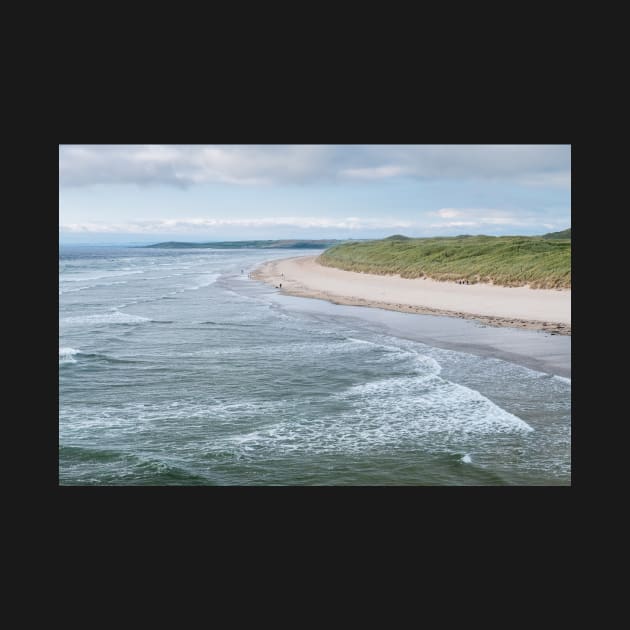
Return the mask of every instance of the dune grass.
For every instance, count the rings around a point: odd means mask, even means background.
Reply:
[[[379,274],[392,274],[407,278],[427,277],[443,281],[466,280],[470,283],[487,282],[505,286],[521,286],[528,285],[533,288],[571,288],[571,239],[512,236],[501,237],[481,236],[469,236],[434,238],[410,238],[396,235],[387,239],[362,242],[350,242],[334,245],[319,256],[318,260],[321,264],[346,270]]]
[[[542,238],[551,239],[571,239],[571,228],[569,228],[561,231],[548,233],[542,236]]]

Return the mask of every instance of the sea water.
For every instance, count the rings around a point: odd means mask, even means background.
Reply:
[[[197,250],[61,246],[59,260],[59,483],[67,485],[566,485],[571,483],[571,380],[493,357],[435,347],[397,335],[396,330],[346,315],[348,307],[308,310],[277,299],[277,290],[247,277],[263,261],[297,254],[289,250]],[[293,297],[302,304],[317,301]]]

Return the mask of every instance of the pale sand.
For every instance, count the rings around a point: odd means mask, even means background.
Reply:
[[[339,304],[374,307],[405,312],[453,316],[479,320],[490,325],[537,329],[559,334],[571,335],[571,290],[531,289],[527,287],[505,287],[488,284],[460,285],[454,282],[442,282],[429,279],[408,279],[397,276],[388,276],[345,271],[320,265],[316,261],[317,256],[303,256],[266,262],[252,273],[252,277],[277,287],[282,284],[281,291],[289,295],[323,299]]]

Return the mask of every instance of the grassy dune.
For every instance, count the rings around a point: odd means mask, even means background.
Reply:
[[[518,286],[529,285],[533,288],[571,288],[571,238],[465,236],[445,238],[410,238],[397,235],[386,239],[363,242],[347,242],[333,246],[320,255],[318,260],[321,264],[346,270],[380,274],[396,274],[406,278],[428,277],[445,281],[467,280],[471,283],[486,282],[507,286]]]
[[[571,228],[562,231],[549,233],[545,234],[542,238],[550,239],[571,239]]]

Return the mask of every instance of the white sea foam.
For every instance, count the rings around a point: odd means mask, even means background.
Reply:
[[[76,363],[75,355],[80,354],[79,350],[69,347],[59,347],[59,363]]]
[[[351,337],[346,338],[352,342],[356,343],[369,345],[374,346],[376,346],[380,344],[378,344],[374,342],[369,341],[355,338]]]
[[[432,375],[436,375],[441,373],[442,369],[441,365],[433,358],[429,356],[425,355],[416,355],[416,369],[424,375],[428,372]]]
[[[200,283],[186,289],[187,290],[197,290],[211,285],[215,283],[218,278],[219,278],[220,274],[210,274],[203,279]]]
[[[127,281],[116,281],[118,282],[104,283],[98,283],[79,287],[73,288],[59,288],[59,295],[76,292],[82,291],[95,288],[105,286],[113,286],[118,285],[127,284]]]
[[[570,385],[571,385],[571,379],[569,378],[557,375],[554,375],[554,378],[562,382],[567,383]]]
[[[114,324],[139,324],[153,320],[149,318],[115,311],[113,312],[90,315],[66,317],[60,320],[60,324],[69,325],[85,325]]]
[[[417,375],[381,379],[352,387],[337,395],[352,404],[358,415],[369,415],[381,418],[405,433],[411,431],[419,435],[429,433],[440,432],[465,434],[484,433],[529,432],[533,430],[526,422],[499,407],[476,390],[445,380],[438,375],[441,368],[438,363],[428,357],[419,356],[419,364],[422,368]]]
[[[501,408],[475,390],[445,380],[433,373],[424,378],[417,376],[386,379],[353,387],[331,398],[343,403],[333,415],[320,414],[314,417],[304,401],[263,402],[252,411],[262,416],[275,419],[271,425],[243,433],[224,437],[203,446],[208,450],[232,451],[247,457],[262,452],[292,453],[305,452],[320,453],[331,452],[362,453],[375,449],[425,443],[459,446],[476,437],[484,438],[502,434],[526,434],[534,431],[526,422]],[[218,406],[210,411],[210,416],[242,418],[243,409]],[[473,463],[469,453],[460,460],[464,463]]]
[[[80,274],[76,277],[68,277],[64,274],[61,274],[60,281],[65,283],[84,282],[90,282],[95,280],[106,279],[116,277],[140,274],[144,274],[145,272],[141,270],[135,270],[133,271],[121,271],[101,272],[97,275],[89,274]]]
[[[195,437],[195,452],[218,453],[240,457],[268,456],[272,454],[325,453],[365,453],[375,449],[430,443],[436,448],[463,448],[475,435],[485,440],[492,434],[528,432],[532,430],[524,422],[499,408],[477,392],[451,384],[436,376],[436,381],[428,389],[441,385],[442,391],[436,393],[434,399],[425,391],[422,397],[412,395],[403,388],[410,385],[399,380],[392,389],[359,394],[358,388],[347,398],[331,395],[327,404],[333,403],[334,413],[312,413],[318,403],[304,398],[265,400],[194,402],[182,400],[170,404],[167,411],[162,403],[130,403],[86,411],[83,407],[74,408],[70,422],[63,423],[64,433],[70,435],[88,428],[136,434],[140,424],[150,424],[159,419],[162,426],[177,426],[184,421],[188,427],[222,427],[223,435]],[[438,400],[443,400],[446,411],[440,412]]]

